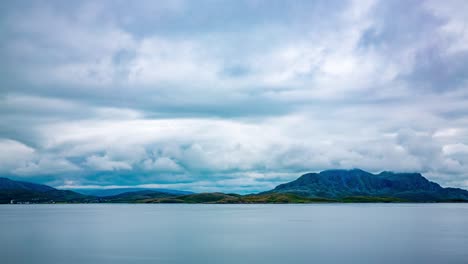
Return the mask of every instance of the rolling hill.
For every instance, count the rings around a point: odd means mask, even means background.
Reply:
[[[45,185],[21,181],[16,181],[5,178],[0,178],[0,203],[53,203],[57,202],[62,203],[78,203],[90,201],[92,198],[75,192],[64,190],[59,190],[49,186]]]

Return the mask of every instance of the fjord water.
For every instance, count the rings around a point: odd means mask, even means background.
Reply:
[[[200,263],[468,263],[468,204],[320,204],[298,205],[215,205],[161,204],[155,205],[104,204],[74,205],[0,205],[0,263],[9,263]]]

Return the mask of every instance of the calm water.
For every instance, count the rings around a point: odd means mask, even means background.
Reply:
[[[62,264],[85,263],[282,263],[468,263],[468,204],[343,204],[321,205],[117,205],[96,204],[90,205],[0,205],[0,263],[58,263]]]

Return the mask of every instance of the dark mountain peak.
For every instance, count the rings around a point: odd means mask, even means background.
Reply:
[[[308,182],[315,181],[326,178],[335,177],[347,177],[351,176],[368,175],[373,175],[363,170],[354,168],[356,169],[345,170],[347,169],[335,169],[325,170],[318,173],[308,173],[304,174],[297,179],[296,181],[298,181],[303,184]]]
[[[403,173],[387,172],[383,172],[375,176],[390,181],[395,182],[399,186],[406,186],[407,189],[412,188],[415,190],[429,190],[434,191],[442,189],[438,184],[430,181],[423,176],[419,173],[412,172],[412,173],[405,172]]]
[[[27,191],[44,192],[51,191],[56,189],[46,185],[32,183],[30,182],[18,181],[3,177],[0,177],[0,189],[3,190],[22,190]]]
[[[359,173],[363,172],[364,173],[369,173],[361,169],[357,168],[352,168],[354,169],[331,169],[325,170],[320,172],[320,174],[335,173]]]
[[[63,202],[82,202],[89,201],[86,196],[70,191],[58,190],[52,187],[45,185],[13,180],[6,178],[0,178],[0,203],[40,203]]]
[[[319,173],[320,175],[325,176],[353,176],[368,175],[366,176],[372,175],[372,174],[366,171],[356,168],[352,169],[348,169],[350,170],[342,169],[336,169],[326,170]]]
[[[385,176],[389,177],[394,176],[414,177],[418,178],[424,178],[421,173],[415,172],[399,172],[387,171],[383,171],[380,173],[376,175],[381,176]]]
[[[311,178],[319,176],[319,174],[317,173],[308,173],[301,175],[298,179],[298,180],[302,178],[307,179],[307,178]]]
[[[307,197],[338,198],[357,196],[392,197],[414,201],[426,201],[463,200],[468,200],[468,191],[443,188],[436,183],[430,181],[424,177],[419,173],[400,173],[385,171],[378,174],[373,174],[360,169],[342,170],[338,168],[333,170],[326,170],[319,173],[308,173],[303,175],[296,180],[291,182],[279,185],[274,189],[267,193],[291,193]]]
[[[8,178],[4,177],[0,177],[0,184],[5,184],[9,182],[14,182],[14,181]]]
[[[391,171],[383,171],[378,174],[380,175],[392,175],[397,174],[395,172]]]

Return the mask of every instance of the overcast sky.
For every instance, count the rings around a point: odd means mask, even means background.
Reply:
[[[421,173],[444,186],[468,188],[468,1],[462,1],[175,1],[2,1],[0,7],[0,174],[12,178],[45,183],[57,187],[128,186],[138,185],[199,191],[252,192],[266,190],[280,183],[297,178],[301,173],[334,168],[359,168],[373,172],[386,170]]]

